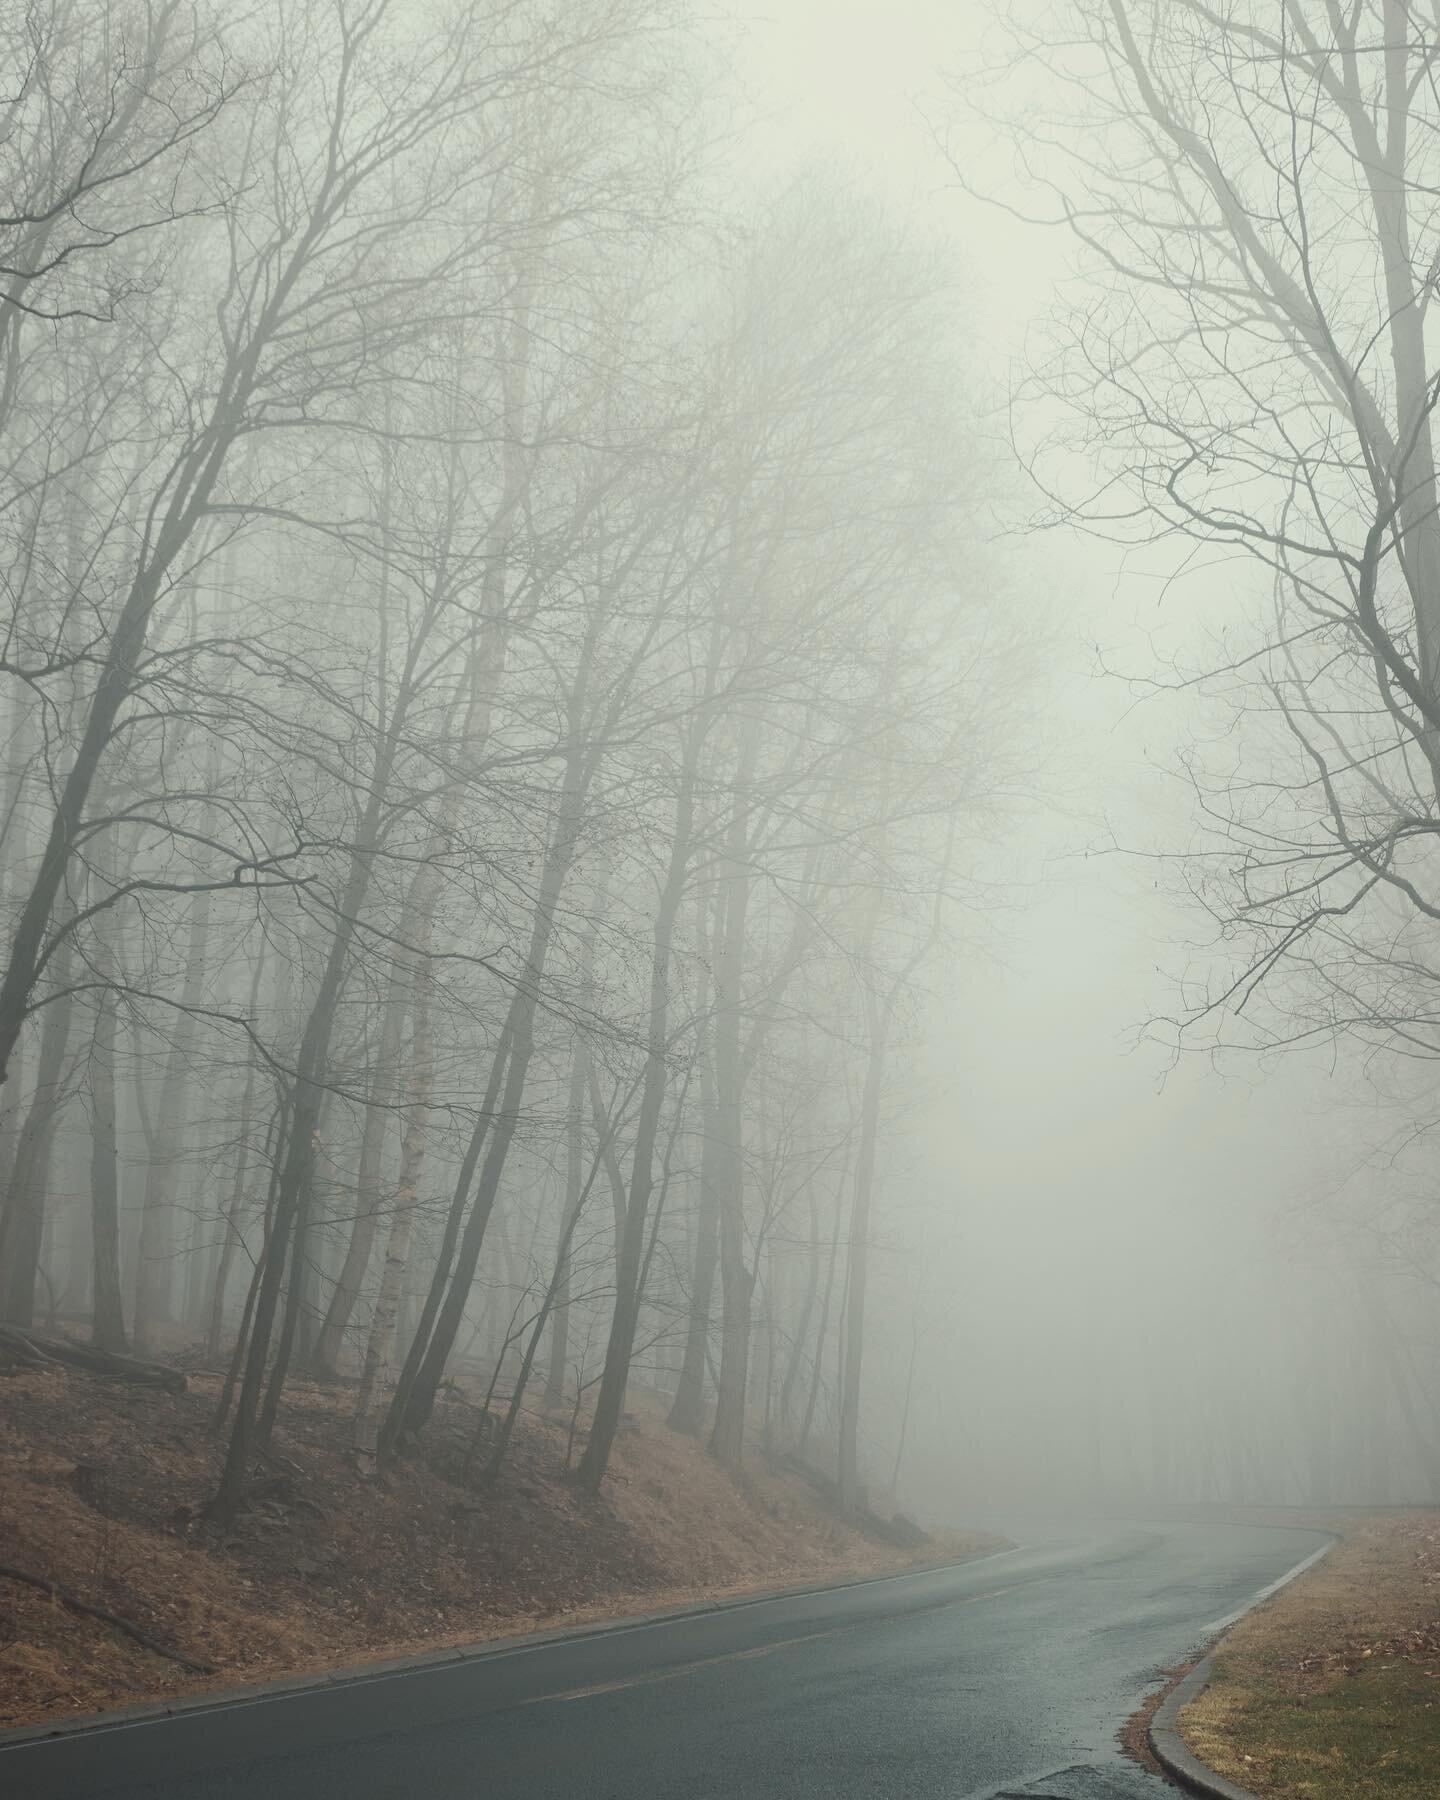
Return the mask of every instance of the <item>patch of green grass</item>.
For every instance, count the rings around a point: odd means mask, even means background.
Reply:
[[[1318,1691],[1297,1693],[1246,1679],[1256,1673],[1255,1665],[1242,1658],[1238,1667],[1219,1664],[1215,1681],[1181,1719],[1185,1737],[1198,1756],[1229,1778],[1259,1793],[1315,1800],[1435,1800],[1440,1793],[1440,1669],[1407,1662],[1381,1663],[1338,1678]]]

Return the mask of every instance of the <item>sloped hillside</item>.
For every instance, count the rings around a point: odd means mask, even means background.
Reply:
[[[0,1579],[0,1722],[11,1724],[269,1677],[753,1588],[872,1573],[984,1546],[979,1534],[903,1551],[832,1517],[804,1480],[755,1465],[738,1483],[718,1468],[695,1442],[666,1430],[659,1405],[642,1396],[627,1417],[604,1497],[590,1500],[563,1477],[568,1421],[526,1418],[501,1479],[490,1484],[464,1472],[477,1409],[457,1393],[447,1397],[423,1454],[375,1483],[357,1479],[346,1456],[347,1393],[296,1383],[275,1445],[276,1467],[232,1532],[220,1535],[202,1516],[219,1468],[220,1444],[207,1428],[218,1381],[198,1373],[179,1394],[112,1383],[72,1370],[13,1374],[0,1384],[0,1563],[56,1583],[79,1602],[122,1619],[198,1667],[186,1667],[31,1585]]]

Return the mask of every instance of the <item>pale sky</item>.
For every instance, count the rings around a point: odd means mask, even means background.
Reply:
[[[946,71],[956,71],[978,52],[993,10],[987,0],[892,0],[837,0],[833,5],[811,0],[773,0],[759,7],[731,0],[742,81],[761,118],[748,137],[755,159],[768,168],[783,159],[831,155],[887,187],[966,247],[982,322],[1000,346],[1017,347],[1027,322],[1044,304],[1054,275],[1063,266],[1068,246],[1059,235],[1024,229],[1005,215],[975,202],[958,189],[935,148],[928,123],[942,115]]]

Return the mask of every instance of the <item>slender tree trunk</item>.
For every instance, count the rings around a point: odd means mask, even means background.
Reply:
[[[742,977],[745,933],[751,883],[746,857],[748,815],[753,802],[748,792],[757,748],[753,731],[742,745],[736,776],[736,796],[727,833],[719,952],[716,956],[714,1042],[718,1149],[719,1265],[721,1280],[721,1361],[715,1416],[709,1443],[710,1453],[725,1466],[738,1467],[743,1457],[754,1274],[745,1262],[744,1087],[741,1046]]]
[[[180,1010],[172,1026],[152,1138],[140,1229],[133,1330],[136,1345],[144,1355],[154,1352],[156,1325],[172,1316],[175,1267],[179,1249],[175,1225],[175,1200],[178,1172],[183,1153],[188,1091],[198,1032],[195,1011],[202,997],[208,944],[211,897],[208,891],[193,896]]]
[[[357,1461],[362,1473],[373,1475],[378,1467],[377,1449],[382,1391],[393,1362],[398,1315],[418,1198],[418,1185],[424,1154],[433,1079],[433,1049],[430,1018],[431,971],[424,963],[416,970],[409,988],[413,996],[413,1030],[409,1089],[398,1182],[380,1287],[363,1362],[355,1415],[354,1442]]]
[[[667,1422],[672,1429],[698,1437],[704,1433],[706,1418],[706,1384],[714,1287],[719,1253],[719,1206],[713,1162],[708,1139],[701,1152],[696,1241],[682,1364]],[[714,1112],[706,1099],[702,1098],[702,1117]]]
[[[128,1347],[124,1321],[120,1268],[119,1181],[114,1060],[116,1035],[114,994],[101,990],[90,1065],[91,1129],[91,1185],[93,1284],[91,1339],[99,1348],[123,1353]]]
[[[63,992],[71,977],[73,940],[67,937],[56,956],[55,983],[61,994],[43,1009],[35,1088],[20,1137],[6,1209],[0,1225],[0,1316],[23,1327],[33,1324],[36,1287],[44,1238],[51,1153],[63,1103],[63,1077],[73,1009],[71,998]]]
[[[798,1455],[804,1459],[812,1432],[823,1375],[823,1362],[838,1266],[843,1214],[841,1205],[837,1197],[826,1278],[806,1406],[798,1443]]]
[[[497,1432],[487,1472],[490,1479],[498,1476],[506,1455],[540,1343],[552,1310],[558,1299],[563,1271],[567,1270],[574,1235],[601,1166],[604,1143],[602,1139],[591,1162],[590,1170],[567,1213],[549,1283],[531,1330],[504,1419]],[[569,1472],[577,1426],[580,1400],[583,1395],[580,1373],[576,1370],[577,1397],[572,1413],[564,1467]]]
[[[211,1423],[213,1430],[218,1431],[223,1428],[234,1401],[235,1390],[247,1361],[253,1319],[270,1247],[275,1205],[280,1177],[279,1144],[283,1142],[289,1098],[288,1094],[281,1094],[275,1108],[266,1153],[271,1162],[271,1173],[261,1219],[261,1241],[244,1301],[233,1351]]]
[[[584,1144],[584,1120],[590,1061],[588,1039],[583,1028],[576,1030],[573,1037],[567,1106],[565,1198],[561,1227],[561,1247],[555,1267],[550,1324],[551,1335],[544,1398],[546,1408],[558,1407],[564,1403],[569,1357],[570,1245],[582,1196]],[[587,933],[581,977],[582,1010],[588,1015],[592,1005],[595,931]]]
[[[22,803],[32,747],[33,727],[24,689],[16,699],[16,719],[13,737],[15,759],[8,772],[5,797],[4,840],[0,847],[0,883],[8,903],[17,872],[27,865],[29,836],[26,809]],[[21,1136],[25,1104],[22,1063],[24,1043],[23,1037],[14,1044],[8,1080],[0,1091],[0,1243],[4,1243],[4,1219]]]
[[[869,1052],[861,1099],[861,1116],[847,1253],[844,1327],[842,1348],[839,1423],[838,1476],[840,1506],[846,1512],[858,1511],[861,1500],[858,1460],[859,1415],[868,1275],[868,1252],[885,1050],[887,1011],[872,992],[867,991],[866,1004],[869,1023]]]
[[[391,1453],[404,1427],[406,1410],[448,1288],[475,1171],[495,1117],[510,1050],[510,1043],[503,1030],[491,1058],[490,1071],[478,1116],[459,1169],[431,1274],[379,1439],[378,1450],[382,1459]]]
[[[307,1188],[295,1212],[290,1244],[290,1259],[280,1333],[254,1430],[254,1443],[264,1449],[270,1443],[281,1397],[298,1340],[301,1321],[310,1302],[311,1292],[307,1277],[312,1265],[311,1246],[314,1234],[313,1190]],[[314,1162],[313,1155],[310,1166],[313,1180]]]
[[[325,1381],[337,1380],[344,1341],[370,1262],[378,1225],[383,1177],[385,1141],[391,1113],[409,980],[398,967],[392,972],[384,1002],[380,1036],[372,1069],[357,1172],[354,1216],[343,1263],[328,1304],[311,1361],[312,1372]],[[413,905],[407,909],[397,936],[408,940],[418,924]],[[425,872],[423,868],[415,875],[417,885]]]
[[[668,869],[660,897],[654,930],[650,983],[646,1069],[632,1152],[631,1177],[616,1260],[616,1295],[601,1382],[591,1429],[578,1471],[579,1483],[593,1492],[600,1488],[623,1409],[641,1302],[640,1279],[654,1178],[654,1153],[669,1072],[669,999],[673,935],[684,891],[693,827],[693,762],[686,774],[677,806]]]
[[[417,1432],[427,1423],[472,1290],[481,1252],[520,1112],[533,1046],[534,1001],[528,988],[520,997],[519,1015],[510,1034],[505,1083],[498,1114],[488,1135],[488,1147],[445,1297],[436,1311],[434,1329],[418,1360],[413,1384],[402,1401],[399,1389],[392,1405],[393,1432],[389,1420],[381,1441],[381,1453],[388,1453],[402,1431]]]
[[[219,1357],[222,1339],[227,1289],[235,1255],[242,1241],[242,1228],[257,1074],[257,1059],[252,1048],[248,1061],[241,1104],[235,1173],[229,1202],[224,1213],[223,1232],[210,1292],[206,1329],[206,1355],[212,1362]],[[248,1017],[255,1019],[266,962],[263,937],[249,992]]]
[[[292,1092],[285,1146],[277,1180],[273,1218],[260,1271],[246,1357],[225,1465],[211,1510],[221,1523],[232,1523],[244,1491],[253,1445],[271,1338],[292,1241],[308,1187],[313,1159],[313,1140],[324,1095],[316,1080],[329,1030],[328,1013],[339,987],[339,968],[334,968],[335,981],[321,980],[321,998],[327,1013],[316,1007],[300,1058],[300,1073]],[[343,961],[343,952],[331,962]]]
[[[320,1320],[320,1288],[330,1190],[329,1183],[320,1177],[318,1156],[312,1164],[311,1186],[301,1207],[301,1227],[304,1237],[303,1253],[297,1248],[297,1285],[294,1291],[293,1325],[288,1316],[282,1330],[287,1328],[290,1342],[289,1359],[302,1368],[310,1365]],[[323,1143],[326,1117],[322,1114],[322,1123],[317,1138],[317,1153]]]
[[[207,1311],[205,1342],[207,1359],[212,1362],[219,1357],[224,1334],[224,1322],[228,1290],[235,1257],[243,1240],[242,1227],[249,1159],[248,1131],[250,1087],[247,1081],[246,1125],[238,1147],[237,1161],[230,1201],[224,1216],[222,1240],[214,1268]]]
[[[645,1071],[631,1162],[631,1177],[617,1240],[615,1305],[592,1426],[577,1475],[582,1486],[599,1491],[623,1409],[642,1297],[642,1270],[650,1205],[654,1186],[654,1159],[663,1104],[670,1076],[670,996],[674,937],[689,871],[695,828],[695,789],[699,760],[710,718],[708,706],[697,713],[689,734],[681,769],[667,869],[658,900],[652,945]],[[713,689],[717,658],[718,632],[712,636],[709,678]]]
[[[600,1085],[599,1072],[592,1064],[588,1070],[590,1106],[598,1143],[605,1146],[601,1159],[607,1178],[611,1199],[612,1239],[611,1252],[617,1266],[620,1259],[627,1202],[627,1186],[620,1158],[615,1148],[611,1109],[607,1104]]]
[[[908,1425],[911,1409],[919,1344],[919,1333],[918,1324],[912,1317],[912,1339],[907,1369],[907,1376],[901,1412],[900,1426],[889,1484],[889,1492],[893,1501],[897,1494],[908,1434]]]
[[[721,1356],[715,1415],[709,1442],[710,1453],[725,1466],[738,1467],[743,1457],[754,1276],[745,1259],[742,1167],[739,1147],[726,1146],[722,1152],[724,1168],[719,1186],[719,1267],[721,1278]]]
[[[794,1391],[803,1362],[805,1347],[819,1289],[820,1253],[818,1208],[812,1183],[806,1182],[809,1234],[806,1262],[805,1292],[787,1360],[778,1401],[778,1410],[782,1431],[790,1429]]]
[[[706,1386],[714,1288],[719,1252],[719,1210],[716,1157],[720,1131],[714,1101],[713,1066],[713,1025],[706,1019],[707,1001],[703,975],[695,1012],[702,1023],[696,1048],[701,1138],[698,1178],[698,1212],[685,1339],[676,1391],[666,1420],[670,1428],[699,1438],[706,1425]],[[704,910],[701,906],[697,942],[705,943]]]

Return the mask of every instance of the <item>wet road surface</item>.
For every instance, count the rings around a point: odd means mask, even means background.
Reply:
[[[1156,1800],[1175,1791],[1122,1759],[1114,1735],[1164,1670],[1198,1649],[1215,1627],[1325,1542],[1317,1533],[1226,1525],[1128,1525],[1024,1528],[1022,1548],[959,1566],[434,1665],[417,1670],[0,1750],[0,1791],[10,1800],[89,1800],[119,1794],[177,1800],[596,1800],[804,1800],[853,1795],[868,1800]]]

